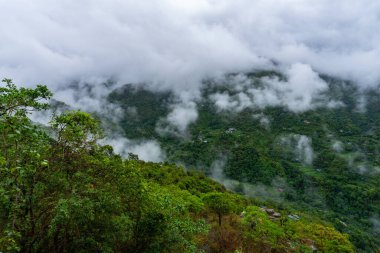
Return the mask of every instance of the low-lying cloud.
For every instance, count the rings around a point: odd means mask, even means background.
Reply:
[[[287,148],[291,149],[296,159],[305,164],[306,165],[312,165],[314,158],[314,152],[312,146],[312,139],[304,135],[294,134],[290,134],[280,138],[280,144]]]
[[[314,72],[309,65],[297,63],[281,70],[286,80],[277,76],[268,77],[264,77],[259,80],[249,78],[241,74],[229,80],[233,85],[232,90],[235,90],[236,94],[232,95],[226,92],[213,94],[209,96],[219,110],[235,111],[239,112],[247,108],[258,108],[262,109],[269,106],[280,106],[288,108],[289,110],[297,113],[316,108],[321,106],[334,107],[341,106],[341,102],[332,100],[324,102],[325,98],[322,93],[327,91],[328,87],[327,83],[319,77],[318,73]],[[255,85],[255,82],[260,82],[260,86]]]
[[[335,140],[334,142],[333,140],[332,147],[332,148],[335,152],[340,153],[344,150],[344,147],[342,142],[337,140]]]
[[[137,141],[130,140],[126,138],[119,136],[121,137],[108,138],[104,139],[101,144],[107,144],[112,146],[115,152],[125,158],[128,158],[129,153],[133,154],[138,155],[139,159],[146,161],[156,162],[160,162],[165,159],[165,155],[160,146],[159,143],[153,140]]]

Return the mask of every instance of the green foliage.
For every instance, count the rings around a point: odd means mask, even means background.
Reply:
[[[296,252],[312,252],[316,249],[321,252],[348,252],[353,253],[354,250],[348,239],[348,236],[340,233],[331,227],[307,221],[297,221],[285,219],[274,219],[267,215],[263,209],[254,206],[250,206],[246,209],[242,223],[244,231],[244,236],[247,240],[247,244],[244,246],[248,249],[260,249],[263,251],[270,249],[285,250],[292,244],[292,249]]]
[[[285,176],[284,170],[279,163],[274,162],[269,159],[264,155],[260,154],[255,148],[250,146],[245,147],[241,146],[232,150],[232,154],[228,162],[227,166],[225,170],[226,175],[231,177],[240,181],[248,181],[252,183],[261,182],[270,184],[275,176]]]
[[[231,252],[241,249],[250,242],[253,234],[257,244],[269,245],[275,249],[293,250],[282,243],[284,233],[300,235],[287,240],[292,243],[299,243],[304,233],[313,239],[319,247],[333,251],[350,252],[350,244],[346,237],[335,230],[318,223],[316,232],[299,220],[299,226],[283,226],[272,222],[256,207],[246,207],[253,201],[228,191],[223,186],[208,178],[204,174],[193,171],[187,171],[170,163],[146,163],[133,156],[126,160],[115,154],[110,146],[99,146],[96,141],[103,136],[98,122],[91,115],[78,111],[69,111],[52,118],[50,136],[43,129],[33,124],[27,116],[27,112],[46,108],[46,103],[41,102],[52,95],[45,87],[39,86],[35,89],[18,88],[8,79],[7,86],[1,89],[0,98],[1,103],[0,138],[0,252],[214,252],[213,249],[231,249],[217,252]],[[237,214],[247,208],[247,216],[242,220]],[[214,224],[212,217],[219,215],[219,224]],[[249,230],[251,223],[256,223],[254,232]],[[233,243],[227,243],[233,237]]]
[[[353,253],[354,250],[348,239],[348,235],[342,234],[337,232],[334,228],[326,226],[322,226],[321,224],[309,223],[303,223],[295,221],[295,222],[291,221],[287,223],[288,232],[288,236],[291,232],[291,236],[299,239],[304,242],[313,241],[318,249],[323,252],[340,252]]]
[[[78,111],[70,111],[62,114],[58,116],[54,117],[50,124],[52,128],[57,134],[57,141],[65,146],[78,149],[88,147],[95,144],[98,139],[102,137],[102,132],[99,126],[99,122],[87,113]]]
[[[218,222],[220,227],[222,225],[222,221],[223,215],[226,215],[232,212],[236,212],[239,208],[237,203],[239,200],[236,195],[233,195],[229,193],[212,192],[206,194],[202,197],[203,201],[205,204],[210,210],[218,215]]]
[[[6,84],[5,87],[0,87],[0,117],[13,116],[25,116],[29,112],[33,110],[41,110],[47,108],[48,104],[40,101],[48,99],[52,96],[52,93],[48,90],[46,86],[40,85],[35,89],[22,88],[18,89],[11,79],[3,79],[2,82]]]
[[[232,190],[254,196],[283,208],[290,208],[310,213],[317,217],[327,220],[342,232],[349,234],[358,252],[369,252],[378,250],[380,243],[380,233],[374,229],[371,219],[380,213],[379,169],[380,165],[380,92],[375,89],[361,92],[350,82],[322,76],[329,86],[320,103],[324,104],[330,101],[339,101],[344,104],[333,108],[319,107],[304,112],[294,113],[282,107],[269,107],[262,109],[254,107],[238,111],[220,111],[209,97],[217,92],[238,96],[240,91],[234,88],[235,82],[227,82],[215,84],[213,80],[205,82],[201,97],[197,102],[198,120],[189,126],[186,136],[160,135],[154,130],[168,114],[171,109],[167,102],[173,99],[173,95],[168,93],[154,93],[143,88],[135,92],[131,85],[123,89],[114,91],[109,100],[123,107],[126,115],[120,124],[129,138],[155,138],[166,153],[169,162],[184,164],[187,168],[195,168],[210,177],[213,173],[212,164],[222,157],[225,163],[220,176],[234,180],[230,185]],[[298,143],[294,136],[308,136],[313,152],[312,163],[305,163],[297,148]],[[287,78],[278,73],[261,71],[247,74],[254,84],[241,89],[260,88],[263,84],[259,79],[276,77],[282,80]],[[202,188],[196,180],[187,179],[178,181],[182,189],[193,189],[189,186],[195,184]],[[270,121],[269,126],[260,123],[260,116],[264,116]],[[366,110],[361,110],[361,96],[366,100]],[[337,140],[341,145],[341,150],[332,148]],[[191,192],[198,195],[208,188],[208,184],[204,184],[204,190]],[[128,113],[135,105],[137,109],[137,114]],[[163,180],[158,174],[152,173],[157,180]]]
[[[279,223],[272,221],[266,213],[258,207],[253,206],[249,206],[246,210],[244,214],[244,218],[241,224],[246,228],[244,236],[247,240],[247,242],[252,243],[252,245],[245,245],[249,248],[251,247],[264,249],[268,247],[275,249],[282,248],[286,248],[283,242],[286,239],[285,230]]]
[[[143,88],[136,88],[132,85],[125,85],[125,86],[111,93],[109,97],[109,102],[119,103],[119,106],[124,109],[124,116],[121,121],[121,124],[127,129],[134,129],[134,131],[125,131],[126,136],[130,138],[150,138],[157,135],[155,130],[157,121],[159,121],[161,116],[166,114],[170,111],[167,106],[169,101],[172,99],[170,92],[153,92]],[[119,101],[123,101],[120,104]]]

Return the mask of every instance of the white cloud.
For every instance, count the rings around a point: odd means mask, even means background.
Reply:
[[[246,183],[242,184],[243,188],[243,191],[245,195],[263,200],[273,200],[277,202],[281,202],[284,200],[284,196],[283,191],[290,192],[292,191],[291,187],[289,187],[285,179],[280,177],[276,177],[272,179],[271,185],[265,185],[261,183],[253,184],[255,185]]]
[[[278,105],[288,107],[290,111],[299,112],[311,109],[315,106],[313,99],[317,98],[320,93],[324,91],[329,87],[327,85],[323,80],[319,78],[318,74],[313,71],[309,65],[298,63],[292,65],[284,71],[287,78],[286,82],[276,77],[274,78],[264,78],[264,82],[268,85],[261,89],[251,89],[250,91],[254,98],[256,104],[261,107],[265,107],[269,105],[275,106]]]
[[[233,83],[232,89],[238,94],[231,95],[226,92],[222,93],[217,93],[210,95],[211,100],[213,101],[219,110],[225,110],[240,111],[246,108],[264,108],[268,106],[283,106],[294,112],[301,112],[322,106],[332,107],[341,106],[341,102],[335,101],[321,102],[316,100],[322,98],[322,93],[328,89],[327,83],[321,79],[317,73],[313,71],[309,65],[299,63],[295,63],[288,67],[283,69],[282,72],[287,79],[284,80],[276,76],[272,77],[264,77],[260,79],[263,85],[259,86],[255,85],[256,80],[244,78],[240,75],[229,81]]]
[[[180,133],[184,133],[186,130],[189,124],[194,122],[196,121],[198,117],[198,113],[196,108],[196,104],[194,102],[190,102],[186,104],[184,104],[176,105],[172,111],[171,111],[167,117],[167,120],[171,126],[174,126]]]
[[[237,110],[237,109],[239,105],[238,101],[234,100],[228,93],[216,93],[211,95],[210,94],[210,98],[215,104],[219,110]]]
[[[300,135],[298,139],[297,145],[296,148],[298,156],[303,160],[305,164],[310,165],[312,165],[313,160],[314,156],[313,151],[311,144],[311,139],[305,136],[301,135]]]
[[[356,1],[300,0],[217,0],[188,0],[178,1],[170,0],[126,1],[108,0],[88,1],[0,0],[2,11],[0,18],[0,76],[14,78],[16,83],[29,86],[38,83],[47,84],[60,100],[76,106],[95,109],[103,105],[95,101],[109,92],[110,88],[99,84],[111,78],[119,83],[149,82],[152,88],[173,89],[177,94],[197,90],[204,78],[221,76],[226,73],[245,71],[262,68],[279,68],[289,77],[288,81],[268,79],[269,89],[255,90],[252,94],[240,93],[232,100],[221,93],[216,98],[221,108],[234,108],[241,110],[254,104],[259,106],[276,105],[285,106],[294,111],[313,109],[312,99],[327,86],[318,78],[316,71],[354,80],[363,86],[380,84],[380,43],[380,2],[369,0]],[[168,120],[177,125],[180,130],[189,124],[182,121],[183,116],[189,119],[190,124],[197,117],[194,108],[190,103],[180,104],[179,109],[174,109]],[[75,79],[82,88],[87,82],[96,83],[95,96],[91,97],[83,93],[75,100],[68,86]],[[272,65],[271,60],[280,63],[278,67]],[[283,97],[277,95],[278,90],[283,93]]]
[[[225,157],[220,157],[220,158],[215,160],[211,165],[210,169],[211,173],[211,177],[217,181],[222,184],[224,184],[230,180],[225,176],[224,171],[225,166],[227,161],[227,158]],[[225,186],[227,187],[226,184]],[[227,184],[228,186],[228,183]]]
[[[138,155],[139,159],[146,161],[159,162],[163,161],[165,159],[165,155],[160,146],[157,142],[153,140],[135,141],[122,137],[116,137],[112,138],[108,138],[101,141],[101,144],[107,144],[112,146],[117,154],[119,154],[125,158],[127,158],[129,153],[132,153]]]
[[[281,137],[281,144],[294,150],[293,151],[293,152],[297,159],[307,165],[312,165],[314,158],[314,152],[312,146],[312,142],[311,138],[308,137],[303,135],[295,134],[290,134],[285,136]]]
[[[284,0],[280,2],[275,0],[187,0],[179,1],[167,0],[131,1],[104,0],[94,1],[51,1],[37,0],[33,1],[19,0],[12,1],[0,0],[2,11],[0,18],[0,75],[14,78],[22,84],[45,83],[56,89],[71,80],[106,79],[112,77],[123,82],[152,81],[159,82],[161,86],[182,89],[198,85],[200,79],[229,72],[269,66],[269,58],[290,65],[298,62],[310,65],[315,70],[356,80],[364,84],[378,84],[380,77],[379,68],[380,44],[380,21],[379,16],[380,2],[368,0],[358,1],[352,0],[331,2],[326,0]]]
[[[265,115],[261,113],[262,114],[254,114],[253,117],[254,119],[258,119],[261,126],[268,130],[270,129],[271,122],[270,118]]]
[[[187,135],[187,129],[190,124],[195,122],[198,118],[198,113],[197,106],[196,102],[199,96],[198,90],[192,91],[187,91],[185,90],[178,94],[177,95],[176,100],[171,105],[171,110],[167,116],[162,118],[156,125],[156,132],[163,135],[168,134],[172,134],[183,137]]]
[[[62,2],[37,0],[32,2],[19,0],[21,1],[0,1],[3,14],[0,18],[0,51],[2,56],[0,62],[0,74],[11,77],[24,84],[39,82],[45,83],[54,89],[61,88],[70,80],[87,80],[95,78],[103,80],[111,77],[124,82],[152,81],[160,83],[161,86],[182,89],[199,84],[199,80],[208,75],[216,75],[264,62],[251,52],[245,42],[236,37],[224,25],[209,24],[206,19],[213,11],[213,5],[204,0],[195,4],[190,1],[185,1],[181,4],[170,1],[149,1],[145,2],[108,0],[104,1],[77,1],[71,0]]]
[[[332,145],[332,149],[336,152],[339,153],[343,151],[343,143],[340,141],[335,140]]]

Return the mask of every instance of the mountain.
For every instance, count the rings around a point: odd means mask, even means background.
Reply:
[[[301,211],[330,222],[340,231],[349,235],[358,252],[374,252],[379,249],[380,179],[380,95],[377,89],[360,89],[352,82],[321,75],[318,77],[329,86],[308,101],[302,90],[295,93],[286,93],[286,87],[281,86],[287,79],[280,73],[269,71],[260,71],[251,73],[227,75],[224,79],[204,81],[201,96],[194,100],[198,118],[190,123],[186,131],[182,131],[172,125],[168,118],[176,103],[176,95],[168,91],[153,91],[147,86],[126,85],[113,91],[108,98],[109,102],[120,107],[123,113],[117,126],[123,128],[123,135],[129,139],[148,139],[157,141],[165,152],[167,161],[183,165],[187,168],[192,168],[216,179],[232,191],[263,201],[279,208]],[[268,87],[263,80],[277,86]]]
[[[52,95],[46,86],[38,86],[34,89],[17,87],[7,78],[0,88],[0,226],[0,252],[269,252],[355,252],[347,235],[339,232],[330,224],[310,214],[265,203],[227,190],[224,186],[196,171],[188,170],[170,163],[148,163],[140,160],[133,153],[126,159],[115,153],[111,146],[97,144],[104,137],[99,121],[87,113],[80,111],[68,111],[52,116],[49,127],[41,127],[27,118],[31,110],[45,110],[50,106],[46,102]]]

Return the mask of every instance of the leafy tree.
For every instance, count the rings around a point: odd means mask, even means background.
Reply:
[[[218,223],[220,227],[222,224],[222,220],[223,216],[235,211],[238,209],[237,202],[237,198],[234,196],[228,193],[215,192],[212,192],[205,194],[202,198],[207,207],[212,211],[217,214],[218,218]]]
[[[285,233],[284,229],[278,223],[271,221],[269,217],[266,212],[262,210],[258,207],[253,206],[249,206],[245,211],[244,216],[242,223],[246,228],[244,236],[245,236],[247,243],[246,247],[251,249],[256,248],[263,252],[273,248],[274,249],[284,248],[283,240],[285,239]]]
[[[50,98],[51,94],[46,87],[40,85],[35,89],[21,88],[17,88],[10,79],[4,79],[5,87],[0,87],[0,130],[1,134],[0,145],[1,149],[0,158],[1,162],[0,167],[0,194],[3,204],[0,208],[1,212],[0,216],[3,229],[1,233],[3,247],[10,251],[18,250],[21,248],[31,248],[32,246],[27,238],[32,238],[31,243],[37,235],[39,231],[36,231],[37,223],[35,218],[38,214],[36,210],[38,196],[42,194],[38,182],[42,177],[42,171],[47,167],[47,162],[44,157],[48,148],[48,139],[46,134],[31,123],[27,116],[27,114],[34,110],[41,110],[47,108],[46,99]]]
[[[87,113],[79,111],[68,111],[58,116],[54,117],[51,123],[52,128],[57,134],[57,142],[64,148],[70,148],[71,150],[84,149],[88,149],[92,147],[96,144],[96,141],[102,137],[102,131],[97,120]]]
[[[41,85],[37,85],[36,89],[22,88],[17,88],[11,79],[3,79],[2,82],[5,83],[5,87],[0,87],[0,117],[8,117],[17,116],[21,117],[34,110],[40,110],[48,108],[48,104],[43,102],[50,98],[53,94],[46,88],[48,87]]]

